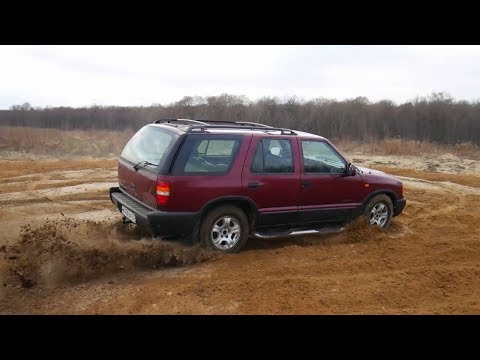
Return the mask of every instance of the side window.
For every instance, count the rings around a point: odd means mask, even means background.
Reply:
[[[235,145],[235,141],[231,140],[211,140],[207,141],[207,146],[205,151],[205,155],[208,156],[225,156],[230,157],[232,154]]]
[[[203,155],[205,155],[207,147],[207,146],[209,142],[208,140],[202,140],[204,141],[200,141],[198,146],[197,147],[197,153]]]
[[[344,160],[326,143],[322,141],[302,141],[304,168],[305,173],[327,173],[340,174],[344,173],[346,164]]]
[[[258,143],[251,167],[251,173],[293,173],[293,160],[291,144],[290,140],[278,139],[263,139]]]
[[[230,139],[226,140],[220,139],[192,139],[193,144],[187,144],[187,148],[191,149],[184,163],[181,168],[180,172],[185,173],[225,173],[230,169],[240,144],[239,140]]]

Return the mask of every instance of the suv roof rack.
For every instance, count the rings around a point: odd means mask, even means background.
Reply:
[[[155,124],[166,123],[177,123],[196,124],[209,125],[205,122],[199,121],[200,120],[182,119],[175,119],[171,118],[173,119],[161,119],[154,121]]]
[[[153,122],[156,124],[183,125],[187,125],[188,127],[187,132],[191,133],[194,132],[203,132],[207,129],[237,129],[260,130],[265,132],[276,131],[280,131],[282,135],[297,135],[297,133],[290,129],[273,127],[264,124],[252,122],[234,121],[210,120],[202,120],[204,121],[187,119],[160,119]]]
[[[268,128],[272,128],[272,126],[267,125],[259,123],[251,122],[236,122],[241,124],[244,125],[250,125],[263,127]]]
[[[282,135],[297,135],[297,133],[290,129],[280,128],[261,126],[246,126],[240,125],[242,126],[228,125],[196,125],[188,128],[187,132],[191,133],[194,132],[203,132],[208,129],[241,129],[256,130],[260,130],[264,132],[280,131]]]
[[[224,124],[229,125],[251,126],[267,128],[271,128],[271,126],[259,123],[252,122],[236,121],[232,121],[214,120],[202,120],[202,122],[208,123],[208,125]],[[214,124],[209,124],[212,123]]]

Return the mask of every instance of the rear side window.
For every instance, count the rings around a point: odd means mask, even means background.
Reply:
[[[230,157],[236,144],[235,140],[217,140],[202,140],[198,146],[197,150],[200,155],[209,156],[225,156]]]
[[[258,143],[251,167],[251,173],[293,173],[293,160],[291,144],[290,140],[280,139],[263,139]]]
[[[175,164],[173,171],[174,174],[203,174],[207,173],[216,174],[224,174],[229,171],[235,159],[241,140],[237,135],[235,138],[221,138],[221,139],[191,136],[186,141]]]
[[[165,157],[175,142],[178,136],[166,130],[152,126],[146,126],[141,129],[132,137],[123,150],[121,154],[121,157],[135,164],[143,161],[147,161],[158,166],[162,165]]]

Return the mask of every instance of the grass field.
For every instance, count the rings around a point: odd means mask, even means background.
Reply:
[[[60,158],[73,156],[78,157],[117,157],[133,134],[133,130],[118,131],[96,130],[83,130],[65,131],[54,129],[19,127],[0,127],[0,158],[7,159],[17,159],[23,156],[29,158],[35,157],[40,158]],[[409,155],[416,156],[420,154],[429,155],[439,155],[450,154],[465,158],[480,160],[480,146],[469,143],[465,143],[454,145],[442,145],[411,140],[397,139],[373,140],[365,142],[359,142],[354,140],[336,139],[330,139],[338,148],[348,154],[359,153],[377,155]]]

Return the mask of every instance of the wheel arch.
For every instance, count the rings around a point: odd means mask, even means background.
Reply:
[[[390,198],[392,202],[392,206],[395,207],[395,203],[398,198],[394,191],[389,189],[378,189],[380,190],[376,190],[371,193],[369,193],[362,203],[361,208],[361,212],[362,214],[365,209],[365,208],[371,199],[378,195],[386,195]]]
[[[250,198],[239,196],[227,196],[212,200],[206,204],[201,208],[199,218],[199,222],[201,223],[208,212],[215,208],[219,206],[226,205],[231,205],[236,206],[242,210],[246,214],[249,224],[250,231],[252,231],[255,225],[255,221],[257,217],[257,209],[255,204]]]

